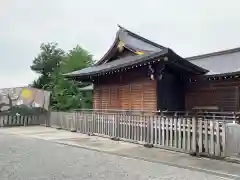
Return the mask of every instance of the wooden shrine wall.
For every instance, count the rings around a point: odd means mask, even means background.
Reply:
[[[240,79],[228,79],[226,80],[212,80],[198,81],[191,83],[188,84],[186,92],[186,100],[185,98],[186,105],[186,109],[191,111],[194,107],[199,106],[214,106],[219,108],[219,111],[239,111],[239,99]]]
[[[97,81],[94,85],[93,101],[93,105],[94,109],[111,109],[134,110],[156,110],[156,81],[150,79],[147,74],[143,69],[138,71],[133,71],[122,73],[114,74],[110,76],[103,77]]]

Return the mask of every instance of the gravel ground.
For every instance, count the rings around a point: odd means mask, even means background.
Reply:
[[[92,151],[82,149],[53,143],[46,141],[10,135],[2,134],[0,132],[0,180],[48,180],[52,179],[59,180],[78,180],[82,179],[87,180],[159,180],[213,180],[227,179],[226,178],[222,178],[206,173],[168,166],[163,164],[147,162],[140,160],[133,159]]]

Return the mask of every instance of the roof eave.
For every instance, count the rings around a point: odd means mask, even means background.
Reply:
[[[104,55],[95,65],[99,65],[103,63],[107,60],[108,60],[108,59],[112,54],[116,52],[117,48],[117,42],[118,44],[120,30],[118,30],[115,36],[114,42],[113,43],[110,48]]]
[[[224,73],[212,74],[207,74],[204,76],[211,77],[218,77],[231,76],[235,76],[240,75],[240,71],[237,71],[233,72],[228,72]]]
[[[171,63],[174,63],[180,66],[185,69],[194,74],[204,74],[208,72],[208,70],[193,64],[185,59],[182,58],[170,49],[165,49],[160,52],[152,54],[148,55],[150,56],[145,56],[135,61],[129,62],[130,63],[116,65],[115,67],[105,68],[101,70],[97,71],[93,71],[91,72],[74,74],[74,73],[65,74],[64,76],[68,78],[75,78],[88,79],[90,75],[91,76],[95,76],[99,74],[105,73],[110,71],[114,71],[123,68],[127,68],[133,65],[137,65],[141,63],[150,62],[148,61],[153,61],[164,56],[170,56],[170,59],[172,59]]]
[[[173,50],[169,49],[169,50],[172,54],[174,56],[182,62],[177,61],[177,63],[182,64],[182,66],[188,66],[192,71],[193,72],[196,74],[205,74],[210,71],[194,64],[183,58],[174,52]]]
[[[162,49],[167,49],[167,48],[161,45],[147,39],[135,33],[134,33],[131,31],[125,28],[120,25],[117,26],[121,29],[123,29],[127,32],[132,36],[137,38],[145,42],[153,45],[154,46],[158,47]]]
[[[107,68],[104,69],[99,71],[95,71],[87,73],[71,74],[73,73],[65,74],[63,75],[67,78],[74,78],[74,77],[78,78],[82,77],[81,78],[89,76],[94,76],[98,74],[100,74],[111,71],[117,70],[123,68],[127,68],[133,65],[137,65],[141,63],[143,63],[147,61],[154,61],[152,60],[157,59],[163,56],[167,56],[168,52],[168,49],[165,49],[160,52],[152,54],[148,56],[142,57],[141,59],[131,62],[124,64],[119,65],[115,67]]]
[[[226,50],[220,51],[219,51],[211,53],[210,53],[199,55],[194,56],[185,58],[185,59],[189,61],[194,60],[205,58],[212,57],[212,56],[216,56],[228,54],[238,52],[240,52],[240,47],[236,48]]]

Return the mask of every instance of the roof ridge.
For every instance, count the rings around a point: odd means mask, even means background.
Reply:
[[[97,65],[99,65],[105,62],[106,59],[113,54],[116,50],[118,41],[121,40],[120,37],[122,33],[126,33],[128,36],[132,36],[132,37],[144,42],[145,43],[150,45],[157,49],[168,49],[165,47],[160,45],[145,38],[135,33],[134,33],[119,25],[118,24],[119,29],[116,34],[115,37],[114,41],[110,48],[108,50],[103,56],[96,64]]]
[[[190,60],[195,60],[199,59],[204,58],[215,56],[227,54],[238,52],[240,52],[240,47],[236,47],[238,48],[234,48],[225,50],[217,51],[210,53],[202,54],[190,57],[186,57],[185,59]]]
[[[121,31],[121,29],[125,31],[131,35],[145,42],[157,47],[162,48],[168,48],[166,47],[161,45],[150,40],[145,38],[142,36],[140,36],[140,35],[133,32],[129,30],[118,24],[118,26],[120,29]]]

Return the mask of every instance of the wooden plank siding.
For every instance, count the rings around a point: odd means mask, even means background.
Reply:
[[[152,110],[152,111],[156,110],[156,81],[149,78],[144,71],[139,71],[137,72],[127,72],[123,74],[114,75],[110,78],[103,79],[99,79],[94,85],[93,98],[93,107],[96,109],[112,109],[135,110]]]
[[[189,83],[187,87],[186,94],[186,109],[189,110],[197,106],[215,106],[219,108],[219,111],[238,111],[239,109],[239,94],[240,80],[238,79],[230,79],[228,80],[200,81],[193,83]]]
[[[128,109],[135,110],[156,110],[156,82],[148,79],[143,79],[143,80],[135,82],[129,84],[119,85],[112,84],[104,85],[95,85],[93,95],[93,107],[96,109],[119,109],[130,110]]]

